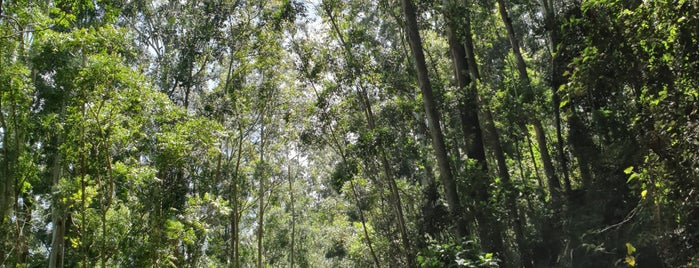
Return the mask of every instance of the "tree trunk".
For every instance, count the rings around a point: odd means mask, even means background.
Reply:
[[[549,221],[551,227],[547,232],[546,237],[550,237],[550,241],[546,241],[549,246],[549,251],[556,255],[560,252],[562,230],[561,219],[562,205],[560,196],[560,182],[552,163],[548,150],[545,132],[541,122],[534,112],[524,119],[530,122],[534,127],[536,138],[539,148],[545,174],[547,178],[549,190],[551,197],[550,205],[554,212],[553,216]],[[527,71],[526,64],[522,56],[519,41],[515,34],[511,19],[508,14],[506,4],[504,0],[497,0],[502,21],[505,24],[512,50],[516,60],[517,68],[522,86],[531,89],[530,80]],[[552,266],[552,263],[547,264]]]
[[[564,141],[562,133],[562,129],[560,107],[560,94],[559,92],[560,86],[564,84],[563,70],[564,64],[558,50],[560,49],[560,38],[559,27],[555,24],[556,18],[553,8],[553,2],[550,0],[543,0],[545,28],[549,31],[550,45],[549,49],[553,52],[551,62],[551,77],[549,82],[552,93],[552,106],[554,114],[554,121],[556,132],[557,141],[556,146],[559,160],[564,178],[566,192],[570,193],[572,189],[568,168],[568,159],[564,151]]]
[[[232,252],[234,267],[237,268],[241,267],[240,262],[239,246],[240,242],[239,231],[239,217],[238,194],[238,188],[239,172],[242,156],[243,134],[242,129],[238,132],[240,136],[238,142],[238,150],[235,167],[231,184],[231,200],[232,208],[231,215],[232,249],[231,247]]]
[[[552,196],[552,204],[555,209],[560,209],[560,203],[558,203],[560,192],[560,181],[556,174],[551,158],[548,152],[545,132],[541,123],[541,122],[534,113],[530,113],[531,115],[526,119],[534,126],[537,142],[539,147],[545,174],[547,177],[549,184],[550,193]],[[530,79],[528,75],[526,65],[521,54],[521,50],[519,45],[519,41],[516,36],[512,24],[512,22],[508,14],[506,5],[504,0],[497,0],[499,6],[499,10],[502,20],[506,27],[512,50],[517,63],[517,68],[522,85],[526,87],[530,87]]]
[[[516,204],[515,194],[515,190],[512,184],[508,168],[506,162],[506,158],[499,138],[499,134],[495,126],[490,110],[486,108],[483,112],[485,121],[484,123],[486,131],[484,135],[489,146],[494,153],[497,167],[497,172],[503,184],[505,191],[505,202],[506,208],[512,216],[514,220],[513,226],[516,242],[520,252],[521,261],[521,265],[525,267],[532,267],[531,255],[526,244],[526,239],[523,233],[522,224]],[[490,241],[493,252],[498,249],[504,259],[504,252],[505,254],[502,235],[502,231],[497,231],[503,229],[500,222],[496,219],[489,219],[487,229]],[[503,266],[511,264],[505,260]]]
[[[579,166],[582,183],[582,189],[587,190],[591,188],[593,179],[592,174],[593,159],[590,156],[598,155],[594,148],[594,144],[590,136],[588,128],[579,116],[573,113],[568,122],[569,126],[569,139],[573,154],[577,161]]]
[[[523,84],[529,86],[530,80],[527,74],[527,70],[525,61],[523,59],[520,48],[519,41],[515,34],[511,19],[508,14],[507,7],[504,0],[497,0],[499,8],[499,12],[502,20],[505,25],[507,32],[508,38],[516,61],[517,69]]]
[[[393,175],[388,157],[384,147],[378,148],[379,157],[384,173],[385,178],[389,186],[390,195],[390,199],[396,219],[398,220],[398,225],[401,238],[406,255],[408,267],[416,267],[415,260],[415,255],[412,250],[411,240],[408,235],[407,226],[405,222],[403,210],[398,188]],[[357,95],[362,105],[367,123],[370,130],[376,130],[375,117],[366,90],[360,81],[357,85]],[[331,25],[335,31],[344,50],[349,63],[353,68],[355,74],[360,73],[359,65],[355,60],[351,50],[345,40],[336,22],[331,9],[326,5],[326,12],[330,18]]]
[[[377,268],[381,267],[379,260],[375,251],[374,250],[372,241],[367,228],[365,217],[364,213],[360,206],[359,197],[356,190],[354,183],[354,178],[349,179],[352,195],[354,197],[365,237],[365,239],[375,265]],[[343,145],[337,140],[335,132],[331,125],[330,129],[330,142],[334,147],[337,151],[341,158],[343,162],[347,163],[348,161],[347,157],[343,150]],[[305,76],[308,78],[312,77],[306,65],[305,64],[301,66]],[[311,81],[310,83],[313,88],[318,97],[318,92],[315,87],[315,84]]]
[[[473,172],[474,185],[476,185],[475,195],[479,204],[487,204],[491,196],[488,186],[488,167],[485,154],[483,136],[478,115],[477,89],[473,87],[469,88],[470,81],[466,49],[458,40],[454,24],[450,15],[446,12],[445,17],[447,21],[447,36],[452,58],[454,72],[459,90],[465,92],[466,98],[459,103],[462,129],[467,147],[467,156],[475,160],[482,170]],[[504,261],[504,247],[501,233],[502,227],[496,219],[490,215],[494,215],[489,206],[480,206],[475,208],[476,218],[479,223],[479,234],[486,249],[490,252],[497,252]],[[499,153],[503,157],[497,158],[501,178],[509,185],[509,175],[504,162],[504,155],[495,132],[492,129],[489,136],[497,154]],[[515,200],[508,194],[508,209],[513,216],[518,219]],[[516,225],[514,229],[518,242],[524,241],[521,226]],[[446,8],[454,13],[456,8]],[[452,2],[448,1],[448,6],[452,6]],[[503,171],[507,176],[502,175]],[[493,136],[497,140],[492,140]]]
[[[547,143],[544,130],[542,124],[538,119],[534,118],[532,124],[534,126],[535,134],[541,157],[543,163],[544,169],[545,174],[548,180],[548,186],[551,197],[551,201],[552,205],[555,209],[561,209],[561,192],[560,181],[557,176],[554,169],[552,161],[547,148]]]
[[[290,268],[294,268],[295,260],[295,223],[296,225],[295,218],[294,197],[293,182],[291,172],[291,164],[289,164],[287,168],[288,174],[289,191],[291,220],[290,248]]]
[[[523,131],[526,136],[529,152],[532,162],[537,181],[542,195],[544,195],[544,186],[541,177],[539,173],[538,165],[536,159],[533,147],[533,144],[527,128],[523,125]]]
[[[11,255],[11,252],[6,252],[6,241],[10,240],[9,224],[6,224],[6,219],[9,220],[12,213],[12,202],[15,185],[12,174],[12,167],[14,166],[11,160],[12,158],[9,146],[3,146],[3,157],[1,158],[2,162],[2,169],[0,174],[3,178],[0,182],[0,237],[3,241],[0,244],[0,258],[5,259],[7,254]],[[3,94],[0,94],[0,127],[7,132],[8,126],[5,119],[3,108]],[[2,135],[2,144],[10,144],[10,139],[11,135]],[[2,261],[0,264],[5,264]]]
[[[429,133],[424,123],[424,116],[415,113],[416,123],[418,129],[418,133],[417,137],[421,144],[420,156],[421,162],[424,168],[424,176],[422,176],[420,182],[422,186],[423,204],[421,214],[423,224],[420,230],[421,233],[428,234],[432,237],[436,237],[439,231],[436,225],[430,224],[436,219],[439,212],[437,209],[441,203],[435,180],[432,166],[428,158],[428,154],[424,148],[428,148],[428,142],[426,137]]]
[[[458,55],[457,61],[466,61],[454,65],[462,69],[464,65],[468,66],[467,72],[471,77],[470,89],[467,93],[463,109],[468,106],[476,108],[465,114],[470,114],[471,121],[465,121],[464,125],[470,124],[473,137],[470,157],[480,160],[483,176],[488,176],[483,137],[488,138],[496,149],[501,147],[497,133],[494,129],[494,123],[489,110],[483,112],[484,122],[478,122],[478,110],[481,105],[476,84],[480,77],[475,57],[469,13],[464,16],[464,46],[457,46],[455,37],[450,41],[452,49],[452,55]],[[507,266],[508,262],[504,257],[505,252],[502,235],[502,226],[488,207],[477,207],[476,212],[476,217],[479,222],[479,234],[483,242],[484,250],[498,254],[503,260],[502,266]],[[477,181],[476,199],[481,203],[487,204],[490,197],[488,188],[487,177],[484,177]],[[501,173],[508,173],[504,160],[504,153],[501,158],[496,158],[502,178],[509,184],[509,174],[504,175]],[[512,198],[512,202],[508,202],[508,208],[515,217],[517,215],[516,204]],[[524,241],[521,233],[521,227],[514,226],[519,242]],[[487,133],[481,129],[481,125],[485,126]],[[464,70],[455,73],[462,74]],[[520,224],[516,219],[515,225]],[[501,149],[494,152],[498,152],[502,153]]]
[[[53,229],[51,249],[49,260],[49,268],[58,268],[63,267],[64,248],[65,242],[64,238],[66,229],[65,222],[66,217],[63,206],[58,196],[54,196],[51,204],[52,212],[52,219]],[[58,133],[54,138],[55,142],[54,146],[55,150],[52,162],[51,173],[51,177],[54,189],[59,186],[62,172],[62,156],[59,149],[62,139]]]
[[[266,169],[264,157],[264,111],[261,117],[260,142],[260,163],[258,169],[258,175],[259,187],[258,192],[259,206],[258,210],[257,249],[257,268],[263,268],[263,249],[264,227],[264,216],[265,210],[264,205],[265,185]]]
[[[463,219],[463,213],[453,177],[450,163],[446,148],[443,134],[441,128],[440,121],[433,95],[424,55],[415,12],[415,8],[411,0],[402,0],[402,7],[406,22],[406,31],[411,49],[415,62],[418,77],[418,81],[422,96],[424,107],[427,117],[428,126],[432,137],[432,144],[434,148],[438,164],[440,179],[444,188],[448,204],[451,209],[451,218],[457,233],[458,237],[463,238],[467,235],[466,225]]]

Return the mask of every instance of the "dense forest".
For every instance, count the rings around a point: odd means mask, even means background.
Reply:
[[[699,0],[201,0],[0,0],[0,267],[574,267],[699,267]]]

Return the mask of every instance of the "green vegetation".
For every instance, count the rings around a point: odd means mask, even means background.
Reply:
[[[232,0],[172,1],[150,0],[0,0],[0,267],[574,267],[697,267],[699,258],[699,2],[690,0],[543,0],[539,1],[285,0],[248,1]]]

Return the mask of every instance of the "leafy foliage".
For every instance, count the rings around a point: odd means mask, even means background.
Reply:
[[[517,1],[401,1],[331,0],[316,1],[276,0],[135,1],[85,0],[27,1],[0,1],[0,267],[246,267],[395,267],[693,267],[699,259],[699,200],[697,196],[699,137],[699,3],[685,0]]]

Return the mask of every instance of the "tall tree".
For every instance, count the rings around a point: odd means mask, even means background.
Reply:
[[[391,203],[396,217],[398,221],[399,232],[400,232],[405,254],[407,258],[407,263],[409,267],[415,267],[415,258],[409,236],[406,223],[398,187],[386,151],[382,143],[377,150],[385,179],[389,187]],[[350,69],[352,69],[349,80],[356,80],[355,76],[360,76],[361,72],[360,65],[355,58],[350,47],[341,31],[331,8],[328,3],[324,3],[325,11],[329,17],[333,29],[339,40],[342,47]],[[371,101],[368,96],[367,89],[363,82],[357,82],[355,86],[357,97],[361,105],[369,131],[376,132],[378,131]]]
[[[441,128],[440,119],[433,96],[432,87],[430,82],[417,21],[415,7],[411,0],[401,0],[402,8],[405,19],[405,26],[407,36],[415,63],[415,67],[417,71],[419,85],[422,96],[423,103],[432,140],[432,144],[438,164],[439,170],[439,176],[444,189],[449,206],[453,225],[458,236],[463,237],[467,236],[466,224],[463,218],[463,211],[460,199],[456,190],[456,186],[448,156],[443,134]]]

